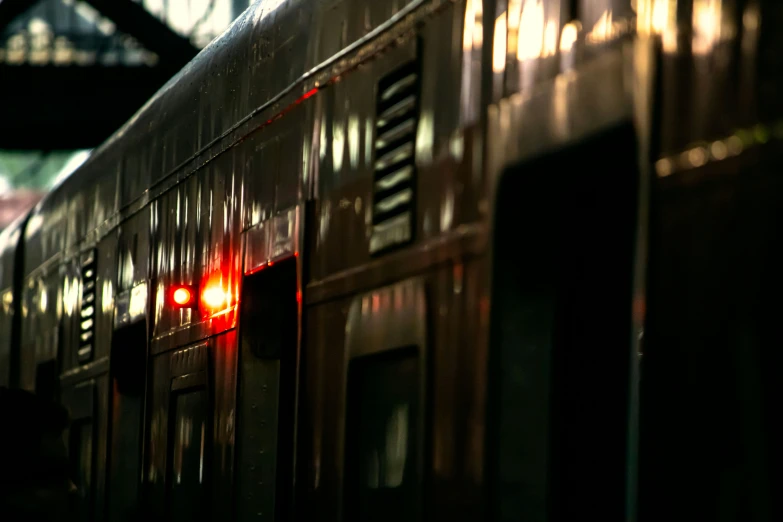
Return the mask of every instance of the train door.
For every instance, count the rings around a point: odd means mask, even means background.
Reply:
[[[350,308],[346,330],[346,408],[343,507],[344,521],[355,522],[372,519],[382,521],[421,520],[424,446],[425,392],[427,361],[426,301],[423,280],[417,278],[386,287],[356,298]]]
[[[494,237],[491,327],[488,451],[489,504],[493,521],[522,520],[537,522],[556,520],[624,520],[625,513],[630,366],[632,347],[632,290],[637,214],[638,170],[634,128],[627,121],[576,143],[506,169],[498,187]]]
[[[110,417],[108,457],[109,461],[108,494],[108,516],[111,521],[129,521],[139,501],[139,487],[141,472],[142,433],[146,377],[148,336],[146,318],[146,307],[142,306],[140,314],[130,320],[126,307],[117,306],[117,319],[114,323],[121,322],[114,328],[110,356]],[[130,301],[121,297],[116,302],[121,303]],[[143,297],[146,297],[146,285],[144,285]]]
[[[237,468],[236,515],[238,521],[257,520],[262,517],[278,521],[291,520],[293,487],[296,384],[299,334],[299,317],[297,257],[291,257],[275,262],[244,278],[241,300],[239,371],[238,379],[236,453]]]

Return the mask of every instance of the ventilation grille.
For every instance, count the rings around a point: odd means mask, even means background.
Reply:
[[[80,318],[78,360],[82,362],[88,361],[92,358],[93,352],[95,317],[96,301],[96,277],[97,273],[96,258],[96,252],[92,250],[82,258],[81,269],[82,289]]]
[[[419,70],[416,62],[412,62],[385,76],[379,83],[376,105],[375,153],[372,220],[373,228],[370,243],[370,254],[378,254],[388,249],[408,243],[413,239],[413,232],[415,204],[415,141],[419,108]]]

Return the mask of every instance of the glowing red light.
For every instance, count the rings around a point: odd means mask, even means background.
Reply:
[[[189,285],[177,285],[170,288],[169,287],[167,301],[168,305],[174,308],[197,308],[197,304],[196,300],[197,292],[196,287]]]
[[[305,100],[311,97],[316,94],[318,90],[317,88],[313,88],[302,96],[301,99],[304,100]]]
[[[229,299],[226,291],[221,286],[210,286],[205,289],[202,294],[202,299],[207,306],[213,309],[219,309],[227,304]]]
[[[192,296],[190,291],[183,287],[181,287],[176,289],[173,293],[173,299],[176,304],[180,305],[184,305],[188,304],[191,300]]]

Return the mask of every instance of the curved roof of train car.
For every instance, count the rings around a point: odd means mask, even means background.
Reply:
[[[337,53],[393,17],[400,17],[428,1],[424,0],[371,1],[345,0],[337,4],[332,0],[259,0],[238,17],[224,33],[218,37],[155,94],[134,116],[92,154],[88,160],[35,207],[26,230],[25,275],[31,272],[78,242],[129,204],[141,199],[150,188],[175,172],[241,122],[243,118],[265,104]],[[341,31],[334,31],[334,21],[347,20]]]

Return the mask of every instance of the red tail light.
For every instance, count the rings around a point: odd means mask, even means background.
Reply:
[[[174,285],[169,290],[169,306],[176,309],[191,308],[193,309],[198,308],[198,290],[192,285]]]

